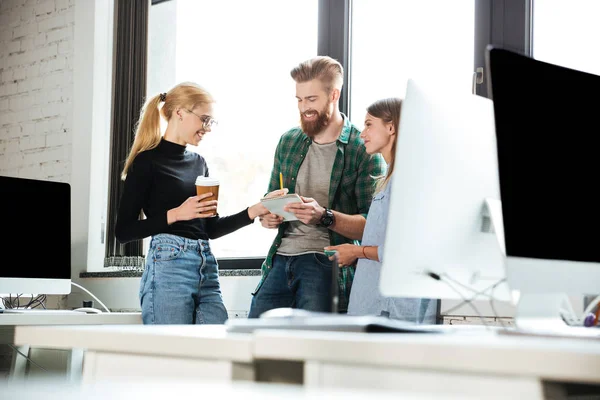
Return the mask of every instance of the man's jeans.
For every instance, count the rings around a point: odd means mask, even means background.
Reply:
[[[271,309],[283,307],[291,307],[314,311],[326,312],[331,310],[331,287],[332,263],[326,255],[315,253],[294,256],[274,255],[272,268],[264,281],[253,297],[248,318],[257,318],[264,312]]]
[[[220,290],[218,266],[206,240],[194,240],[168,234],[159,234],[152,237],[146,261],[146,266],[141,280],[139,293],[142,311],[143,324],[223,324],[228,318]]]

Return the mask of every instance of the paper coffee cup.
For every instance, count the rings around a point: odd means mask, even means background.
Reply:
[[[218,200],[220,183],[217,179],[209,177],[202,176],[198,176],[195,183],[196,187],[196,191],[197,195],[201,195],[207,193],[212,193],[212,196],[204,199],[202,201],[214,200]],[[216,215],[216,211],[212,215]]]

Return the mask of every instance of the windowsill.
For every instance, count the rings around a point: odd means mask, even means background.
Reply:
[[[100,271],[91,271],[85,273],[100,273],[104,274],[108,272],[129,273],[134,273],[139,272],[139,275],[132,275],[135,276],[141,276],[141,271],[143,271],[144,257],[136,256],[132,257],[128,256],[119,256],[117,257],[110,257],[104,260],[104,270]],[[250,270],[254,269],[260,271],[266,256],[261,257],[239,257],[221,258],[217,259],[218,265],[220,271],[235,270]]]
[[[81,278],[138,278],[142,276],[143,270],[133,269],[131,270],[115,270],[96,272],[83,272],[78,276]],[[219,274],[221,277],[226,276],[261,276],[261,269],[220,269]]]

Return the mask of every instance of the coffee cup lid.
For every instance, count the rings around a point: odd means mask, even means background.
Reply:
[[[215,186],[219,185],[219,180],[211,177],[199,176],[198,176],[195,184],[198,186]]]

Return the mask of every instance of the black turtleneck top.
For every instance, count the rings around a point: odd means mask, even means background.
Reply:
[[[117,241],[124,243],[162,233],[177,235],[191,239],[214,239],[232,232],[254,222],[249,217],[247,209],[233,215],[224,217],[198,218],[186,221],[180,221],[167,225],[167,211],[179,206],[188,198],[196,195],[195,181],[199,175],[208,176],[208,167],[203,157],[196,153],[188,151],[184,146],[162,139],[156,148],[138,153],[128,171],[119,205],[115,233]],[[140,211],[143,211],[146,218],[140,220]]]

